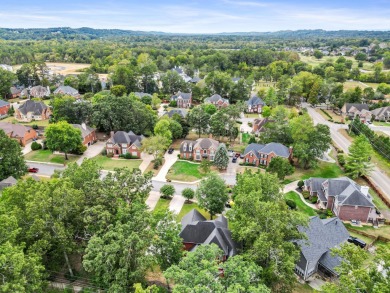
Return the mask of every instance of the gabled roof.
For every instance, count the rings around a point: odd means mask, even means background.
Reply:
[[[267,154],[274,153],[278,156],[282,157],[289,158],[290,154],[289,148],[279,143],[273,143],[273,142],[265,145],[253,143],[249,144],[246,148],[244,152],[244,156],[245,155],[251,151],[254,151],[257,157],[259,157],[259,153]]]
[[[178,98],[180,98],[184,100],[190,100],[192,95],[191,93],[183,93],[179,91],[177,94],[171,96],[171,100],[176,101],[177,101]]]
[[[190,80],[189,81],[189,82],[194,83],[196,83],[202,80],[202,79],[198,77],[195,77]]]
[[[78,129],[80,129],[83,139],[84,138],[90,134],[94,131],[95,131],[95,129],[86,125],[83,123],[84,124],[79,125],[81,124],[72,124],[72,126]]]
[[[189,140],[186,140],[182,141],[182,142],[180,146],[180,152],[191,153],[192,153],[192,149],[193,149],[192,147],[195,145],[196,141]],[[186,150],[184,150],[184,146],[186,146]],[[190,145],[191,146],[191,152],[190,149]]]
[[[220,96],[221,95],[215,94],[210,97],[205,99],[205,102],[215,103],[219,101],[220,100],[221,100],[225,103],[229,103],[228,99],[225,99]]]
[[[237,82],[242,79],[238,77],[234,77],[233,76],[232,81],[236,83]]]
[[[188,214],[184,216],[181,222],[182,226],[182,230],[179,235],[185,243],[194,243],[193,251],[198,245],[207,244],[211,244],[213,243],[219,246],[219,248],[223,250],[226,256],[234,256],[237,252],[238,244],[234,241],[233,241],[231,233],[228,228],[228,223],[226,218],[222,215],[216,219],[207,221],[199,212],[195,210],[191,210]]]
[[[22,96],[26,96],[28,95],[28,91],[30,91],[30,96],[35,97],[40,97],[49,96],[50,94],[50,88],[48,87],[39,86],[35,86],[30,88],[25,88],[21,93]]]
[[[175,113],[176,114],[177,114],[184,118],[185,117],[186,117],[188,113],[187,110],[180,108],[176,109],[172,109],[163,115],[168,115],[171,119]]]
[[[345,104],[346,108],[346,111],[347,113],[350,112],[351,108],[353,107],[357,109],[358,111],[362,111],[363,109],[368,110],[369,110],[369,106],[366,104],[351,103],[347,103]]]
[[[27,113],[31,112],[35,115],[41,115],[44,110],[48,108],[43,102],[28,100],[17,109],[24,115],[27,115]]]
[[[0,108],[3,107],[10,105],[10,103],[6,101],[0,99]]]
[[[74,96],[80,95],[79,94],[78,90],[74,89],[73,87],[67,86],[59,86],[54,92],[54,94],[64,94]]]
[[[127,133],[128,132],[122,131],[118,131],[113,134],[113,136],[108,140],[110,141],[114,144],[127,144],[131,145],[133,144],[140,148],[141,145],[141,141],[143,140],[144,136],[140,135],[136,135],[131,131]]]
[[[255,154],[254,155],[259,158],[259,154],[260,150],[264,148],[264,145],[255,143],[250,143],[252,144],[249,144],[246,148],[244,152],[244,156],[249,153],[251,152]]]
[[[246,100],[246,104],[249,106],[265,105],[265,103],[260,97],[256,96],[252,96],[247,102]]]
[[[209,138],[201,138],[197,139],[195,144],[194,147],[194,148],[199,147],[203,149],[207,149],[212,148],[216,149],[219,145],[219,142],[213,139]]]
[[[377,117],[390,117],[390,106],[386,106],[388,107],[383,107],[372,110],[371,113]]]
[[[175,71],[179,74],[184,74],[184,72],[182,68],[180,67],[181,66],[177,67],[176,66],[170,70]]]
[[[0,185],[13,185],[17,184],[17,180],[12,176],[9,176],[9,177],[1,181],[0,180]]]
[[[26,132],[34,131],[32,128],[25,126],[21,124],[17,124],[2,122],[0,122],[0,129],[2,129],[5,133],[9,135],[13,138],[23,138]]]

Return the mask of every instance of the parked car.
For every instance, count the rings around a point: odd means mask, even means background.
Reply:
[[[237,157],[233,157],[232,162],[232,163],[236,163],[237,161]]]
[[[169,148],[168,153],[168,154],[172,154],[174,151],[174,149],[173,148]]]
[[[228,150],[228,154],[230,158],[231,157],[234,155],[234,151],[232,150]]]
[[[235,157],[237,158],[241,156],[241,154],[239,153],[235,153]]]
[[[240,154],[240,158],[243,159],[244,159],[244,154]]]
[[[358,237],[349,236],[348,241],[349,242],[355,244],[355,245],[360,247],[363,248],[366,246],[366,243],[363,241],[357,238]]]
[[[37,168],[31,167],[33,168],[28,168],[28,172],[33,173],[38,173],[39,169]]]

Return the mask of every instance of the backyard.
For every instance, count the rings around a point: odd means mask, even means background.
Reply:
[[[139,168],[140,164],[142,163],[142,159],[115,159],[107,157],[102,155],[99,155],[93,158],[97,163],[97,164],[101,166],[103,170],[113,170],[116,168],[121,168],[125,167],[130,169]]]
[[[49,150],[35,150],[37,151],[32,151],[25,155],[25,160],[30,161],[45,162],[61,164],[74,162],[78,160],[81,156],[71,155],[68,154],[68,158],[67,162],[63,154],[53,154],[53,152]]]
[[[166,177],[167,179],[172,180],[191,182],[198,180],[205,176],[199,169],[200,164],[199,163],[195,163],[184,161],[178,161],[174,163],[174,164],[170,169]]]
[[[5,122],[14,123],[22,124],[28,126],[36,125],[38,126],[47,127],[49,124],[49,120],[39,120],[28,122],[20,122],[16,120],[13,116],[11,116],[1,120],[1,122]]]
[[[349,229],[353,229],[359,231],[361,231],[373,236],[374,237],[382,236],[387,238],[390,239],[390,226],[388,225],[383,225],[378,228],[373,228],[373,226],[369,225],[364,225],[361,227],[352,226],[351,224],[347,223],[345,223],[346,228]]]
[[[307,169],[307,170],[297,167],[295,168],[295,172],[291,175],[286,177],[286,179],[282,183],[287,184],[294,181],[302,179],[307,179],[311,177],[334,178],[340,177],[344,173],[336,163],[329,163],[321,161],[320,161],[315,169]]]

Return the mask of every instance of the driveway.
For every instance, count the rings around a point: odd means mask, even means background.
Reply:
[[[159,181],[166,182],[166,176],[169,170],[172,166],[178,159],[178,157],[179,151],[175,151],[171,154],[169,154],[166,152],[164,156],[165,162],[161,169],[157,175],[157,176],[153,178],[154,180]]]
[[[141,153],[141,159],[143,160],[139,167],[139,169],[140,169],[143,174],[153,159],[153,156],[147,153]]]
[[[31,152],[32,151],[31,146],[33,142],[31,142],[27,144],[23,147],[22,152],[22,154],[25,155]],[[36,140],[36,142],[42,144],[42,140]]]
[[[247,133],[251,133],[253,129],[247,124],[250,123],[254,124],[253,123],[256,118],[248,118],[243,114],[241,114],[241,118],[239,119],[242,123],[240,127],[240,131],[247,132]],[[260,119],[260,114],[259,117]]]
[[[99,141],[94,144],[88,147],[86,151],[84,153],[77,161],[77,162],[80,166],[81,164],[85,158],[92,158],[100,154],[103,150],[105,146],[105,142]]]
[[[154,210],[155,207],[160,197],[160,192],[158,191],[154,191],[152,190],[149,195],[149,196],[146,201],[146,203],[148,206],[150,210]]]

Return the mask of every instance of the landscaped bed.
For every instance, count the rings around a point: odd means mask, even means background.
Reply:
[[[198,210],[208,221],[210,218],[210,214],[205,210],[199,207],[197,203],[192,202],[190,203],[184,203],[184,204],[180,212],[177,217],[177,221],[181,221],[182,218],[189,212],[193,209],[194,209]]]
[[[200,179],[205,176],[199,169],[200,164],[199,163],[195,163],[184,161],[178,161],[174,163],[174,164],[170,169],[167,174],[166,178],[170,180],[175,180],[179,181],[192,182]]]
[[[37,151],[32,151],[24,156],[26,161],[33,161],[51,163],[56,163],[60,164],[69,163],[76,161],[80,158],[80,156],[72,155],[68,155],[68,160],[65,160],[65,156],[62,154],[53,154],[52,151],[48,150],[35,150]]]
[[[142,163],[142,159],[115,159],[107,157],[102,155],[97,156],[92,159],[94,160],[101,166],[103,170],[113,170],[116,168],[121,168],[125,167],[130,169],[139,168],[140,164]]]

